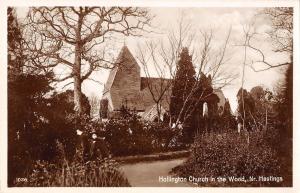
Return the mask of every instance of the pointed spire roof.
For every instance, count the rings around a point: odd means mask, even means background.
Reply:
[[[138,66],[136,67],[140,68],[135,59],[126,45],[127,44],[124,44],[115,62],[114,66],[111,70],[108,78],[104,88],[103,94],[104,94],[109,91],[112,86],[113,83],[118,70],[119,69],[128,69]]]
[[[132,67],[136,65],[138,66],[138,65],[135,59],[126,45],[124,43],[124,45],[121,50],[115,63],[115,67],[119,67],[123,68],[123,67],[127,68],[128,67]]]

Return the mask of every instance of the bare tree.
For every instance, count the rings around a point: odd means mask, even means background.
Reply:
[[[140,49],[139,61],[143,65],[146,76],[151,78],[151,73],[149,73],[149,62],[154,68],[156,73],[161,80],[161,84],[156,87],[148,83],[149,90],[153,91],[158,90],[161,92],[153,98],[156,104],[159,104],[165,93],[173,86],[177,70],[177,64],[180,58],[179,57],[183,47],[188,47],[193,56],[193,63],[197,64],[195,67],[197,70],[195,79],[196,81],[192,88],[191,92],[185,93],[184,102],[179,114],[175,119],[175,127],[180,123],[184,124],[188,117],[192,114],[199,103],[204,100],[212,94],[207,95],[204,90],[197,98],[197,99],[192,106],[189,102],[198,90],[201,76],[210,76],[212,79],[212,84],[217,87],[221,88],[228,85],[237,78],[237,74],[233,73],[227,73],[224,66],[229,59],[225,57],[231,32],[231,29],[229,30],[222,47],[217,51],[212,49],[213,30],[207,31],[200,31],[200,33],[196,33],[191,27],[192,25],[182,17],[178,22],[178,29],[175,29],[168,34],[167,41],[160,41],[160,44],[152,42],[147,43],[145,47],[149,54],[142,54],[146,52]],[[196,37],[200,35],[201,43],[196,45]],[[164,84],[164,80],[168,78],[168,84]],[[197,54],[196,50],[200,50],[200,54]],[[170,121],[170,127],[172,124]]]
[[[246,113],[245,108],[245,97],[244,99],[245,92],[244,88],[245,78],[245,74],[247,55],[247,46],[245,46],[244,47],[243,64],[241,82],[241,92],[242,108],[243,111],[241,116],[240,114],[241,119],[242,117],[242,127],[244,130],[245,126]],[[251,27],[249,26],[243,26],[244,36],[244,45],[246,45],[249,40],[251,37]],[[245,132],[246,137],[247,141],[248,145],[250,141],[249,136],[247,132]]]
[[[293,49],[293,8],[289,7],[277,7],[275,8],[266,8],[259,12],[256,16],[263,15],[268,16],[272,23],[271,26],[271,31],[267,32],[273,44],[274,49],[273,50],[274,53],[285,53],[290,56],[290,60],[285,62],[277,63],[278,64],[267,61],[264,51],[254,45],[252,42],[253,39],[260,34],[258,34],[254,25],[255,19],[248,25],[243,27],[244,31],[244,43],[240,46],[243,46],[245,51],[244,52],[243,70],[242,83],[242,89],[244,84],[244,71],[246,65],[250,66],[253,71],[258,72],[265,71],[274,68],[290,65],[294,62],[292,61]],[[250,64],[246,62],[247,58],[247,50],[251,50],[258,54],[261,59],[259,60],[252,60]],[[263,64],[264,67],[259,69],[256,66],[256,64]]]
[[[27,31],[27,51],[31,54],[30,61],[35,67],[45,70],[56,67],[62,66],[68,69],[64,76],[56,79],[59,81],[64,81],[69,79],[73,79],[74,89],[74,98],[75,108],[78,113],[82,112],[81,97],[81,85],[83,81],[87,80],[94,71],[100,68],[112,68],[114,64],[108,59],[104,44],[109,39],[116,35],[137,36],[141,36],[141,31],[145,31],[152,18],[149,14],[147,9],[131,7],[36,7],[32,7],[28,13],[27,22],[25,26]]]
[[[293,45],[293,8],[289,7],[278,7],[274,8],[266,8],[257,15],[264,15],[268,16],[272,23],[271,27],[271,31],[267,32],[272,43],[274,48],[273,51],[275,53],[286,53],[290,56],[290,60],[285,62],[276,63],[272,63],[267,60],[266,56],[264,51],[256,46],[254,44],[252,40],[261,34],[257,33],[253,22],[251,25],[252,29],[247,34],[244,30],[246,37],[246,41],[243,46],[245,46],[256,53],[260,59],[258,60],[253,60],[247,65],[251,67],[253,71],[257,72],[269,70],[269,69],[284,66],[290,65],[292,63]],[[263,66],[261,69],[256,66],[261,63]]]
[[[266,15],[271,19],[272,25],[272,30],[268,33],[270,36],[273,42],[275,47],[274,52],[286,52],[290,54],[292,53],[293,49],[293,8],[289,7],[279,7],[277,8],[267,8],[262,11],[262,14]]]
[[[257,33],[255,26],[255,20],[252,20],[249,25],[243,26],[244,34],[244,41],[242,45],[244,48],[243,71],[241,88],[242,90],[241,94],[242,100],[243,115],[240,115],[242,119],[243,123],[243,128],[245,128],[245,118],[246,116],[244,100],[244,93],[245,69],[246,66],[249,66],[253,71],[258,72],[265,71],[274,68],[285,66],[292,65],[293,45],[293,8],[286,7],[282,8],[281,7],[275,8],[267,8],[258,13],[257,16],[262,15],[268,16],[272,23],[271,27],[271,31],[267,32],[268,35],[273,45],[273,53],[286,53],[290,56],[290,60],[285,62],[276,63],[272,63],[268,61],[264,51],[253,44],[253,40],[261,34]],[[253,60],[253,58],[249,64],[247,61],[247,56],[250,51],[254,51],[260,59],[258,60]],[[265,127],[267,127],[268,112],[266,107],[265,120]],[[255,117],[249,112],[255,124],[257,121]],[[259,68],[256,66],[260,63],[263,67]],[[249,144],[249,137],[248,142]]]
[[[138,56],[137,58],[139,62],[142,66],[146,77],[145,81],[147,88],[149,91],[151,95],[153,101],[155,102],[156,106],[157,113],[158,119],[159,123],[162,115],[162,107],[163,100],[167,100],[166,95],[170,92],[170,88],[172,83],[171,79],[167,78],[167,71],[166,66],[161,63],[158,60],[158,58],[156,54],[156,49],[158,48],[158,44],[156,44],[153,42],[146,42],[146,45],[144,50],[139,44],[138,49]],[[150,71],[154,71],[155,75],[155,78],[153,77],[153,73]],[[148,64],[151,63],[152,65]]]
[[[200,72],[207,76],[211,74],[212,81],[212,85],[216,88],[222,88],[227,86],[231,84],[238,76],[238,74],[232,71],[229,71],[226,65],[230,60],[230,57],[226,56],[228,51],[229,43],[231,32],[231,27],[230,27],[224,40],[223,45],[216,49],[213,49],[213,45],[214,33],[212,29],[206,31],[200,30],[200,38],[201,42],[203,42],[200,50],[198,62],[199,64],[199,72]]]

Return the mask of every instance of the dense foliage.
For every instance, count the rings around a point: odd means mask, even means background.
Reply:
[[[132,155],[149,154],[153,153],[177,150],[185,148],[185,146],[182,141],[182,131],[178,128],[169,129],[168,123],[159,122],[152,122],[144,121],[133,112],[129,112],[124,109],[119,115],[118,118],[110,119],[104,122],[97,120],[92,120],[89,118],[82,118],[81,123],[84,130],[88,133],[95,133],[99,136],[105,138],[105,141],[112,156],[125,156]]]
[[[47,96],[51,90],[49,83],[52,75],[31,75],[23,73],[14,79],[14,81],[10,81],[8,85],[9,89],[8,94],[8,140],[9,147],[8,151],[9,167],[9,183],[11,184],[15,176],[22,177],[25,170],[30,169],[33,161],[39,159],[44,160],[53,161],[57,154],[57,150],[55,145],[57,140],[61,141],[67,151],[67,157],[70,158],[74,155],[75,151],[76,139],[75,126],[76,122],[69,116],[74,112],[74,103],[70,99],[71,91],[67,91],[63,93]],[[89,109],[87,97],[84,96],[85,102],[85,109]]]
[[[46,124],[45,119],[44,110],[48,108],[46,100],[44,100],[44,95],[51,89],[49,86],[49,80],[47,76],[23,74],[18,76],[8,82],[8,155],[8,161],[9,184],[14,177],[15,176],[20,176],[22,172],[30,163],[34,159],[38,157],[42,154],[47,146],[45,145],[50,145],[48,140],[52,135],[47,136],[46,133],[51,131],[50,128],[40,128]],[[35,85],[31,86],[34,81]]]
[[[246,141],[247,136],[245,133],[239,134],[235,132],[229,133],[222,133],[218,134],[216,133],[201,135],[198,136],[195,141],[192,148],[192,154],[184,164],[173,169],[173,170],[178,176],[185,177],[194,176],[195,178],[200,177],[222,177],[227,178],[227,181],[223,183],[218,182],[200,183],[197,185],[204,186],[283,186],[284,182],[265,182],[261,181],[247,182],[229,182],[227,177],[245,177],[246,181],[251,176],[258,178],[260,176],[275,176],[280,177],[284,171],[281,170],[280,164],[277,153],[273,147],[274,143],[278,142],[278,133],[269,129],[268,131],[258,131],[249,133],[250,143],[249,145]]]
[[[108,121],[104,125],[106,141],[109,143],[112,154],[116,156],[147,154],[158,152],[167,151],[178,150],[184,148],[184,146],[181,140],[181,130],[177,129],[171,129],[163,123],[145,122],[134,117],[131,117],[127,119],[113,119]]]

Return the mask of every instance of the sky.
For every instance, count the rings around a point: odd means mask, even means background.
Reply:
[[[195,37],[193,45],[195,55],[200,55],[200,48],[203,42],[200,36],[200,31],[205,31],[212,30],[214,33],[212,44],[214,50],[218,51],[225,41],[226,35],[231,27],[231,33],[225,55],[226,61],[223,68],[226,73],[239,74],[238,78],[230,85],[222,89],[226,98],[228,98],[230,102],[233,113],[237,107],[237,102],[236,95],[238,90],[241,86],[241,78],[244,54],[244,48],[238,45],[242,44],[244,36],[243,27],[255,21],[253,25],[258,33],[260,34],[257,38],[253,40],[253,44],[264,51],[266,58],[270,63],[275,64],[279,62],[287,60],[287,56],[285,55],[272,52],[272,45],[265,33],[270,29],[270,22],[268,18],[256,14],[263,8],[208,8],[165,8],[153,7],[148,9],[151,14],[155,16],[152,22],[153,30],[160,33],[145,33],[143,37],[116,37],[115,41],[111,42],[112,52],[116,57],[122,47],[125,43],[134,56],[138,58],[138,45],[143,45],[144,42],[149,41],[164,42],[169,32],[178,30],[178,21],[182,16],[185,21],[191,24],[191,31]],[[272,89],[278,81],[283,78],[283,70],[278,68],[262,72],[254,72],[251,68],[246,66],[245,73],[245,82],[244,87],[249,91],[252,87],[260,85]],[[104,85],[109,74],[109,70],[100,70],[92,74],[91,78],[97,81],[88,80],[84,81],[82,87],[82,92],[88,96],[94,95],[101,98]],[[17,15],[21,20],[26,14],[27,8],[17,8]],[[247,62],[258,59],[258,55],[249,51],[247,55]],[[58,90],[62,88],[67,83],[58,84]],[[57,69],[56,72],[59,73],[63,69]],[[72,88],[72,85],[64,88],[65,89]],[[197,60],[194,64],[197,65]]]

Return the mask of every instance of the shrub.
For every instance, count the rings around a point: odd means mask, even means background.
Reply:
[[[173,169],[174,172],[181,177],[190,177],[188,176],[201,177],[208,176],[217,177],[221,176],[226,178],[231,176],[238,177],[245,176],[246,179],[251,176],[257,177],[260,176],[282,176],[280,173],[280,164],[275,149],[270,144],[270,138],[274,138],[274,132],[264,131],[259,132],[253,132],[249,134],[250,144],[247,143],[246,136],[243,134],[239,135],[238,133],[228,133],[216,134],[214,133],[197,136],[193,145],[191,155],[184,164]],[[239,182],[233,183],[228,181],[225,183],[214,183],[212,182],[200,185],[209,186],[266,186],[273,185],[277,186],[282,184],[274,182],[253,182],[249,183]]]
[[[77,127],[86,132],[89,137],[92,133],[96,133],[100,137],[105,137],[105,141],[107,144],[108,148],[113,156],[125,156],[132,155],[147,154],[166,151],[180,150],[184,148],[184,144],[181,141],[181,131],[177,129],[170,129],[167,125],[163,123],[151,122],[146,122],[138,118],[136,115],[132,114],[127,116],[126,118],[111,119],[106,122],[102,122],[98,120],[93,120],[87,116],[81,116],[79,121],[77,121]],[[67,143],[64,139],[59,138],[59,142],[60,141],[64,142],[64,148],[68,151],[67,158],[69,159],[74,155],[75,149],[75,144],[76,140]],[[75,122],[76,116],[72,114],[70,114],[67,119],[66,123],[70,123]],[[75,135],[72,139],[76,139],[75,130],[71,129],[72,133]]]
[[[104,136],[106,137],[106,141],[109,143],[112,154],[116,156],[134,155],[141,154],[146,154],[164,151],[175,150],[183,148],[183,144],[179,142],[180,134],[180,130],[175,129],[171,129],[166,125],[162,123],[150,122],[146,122],[141,120],[134,116],[132,116],[125,119],[113,119],[108,121],[104,126]]]

